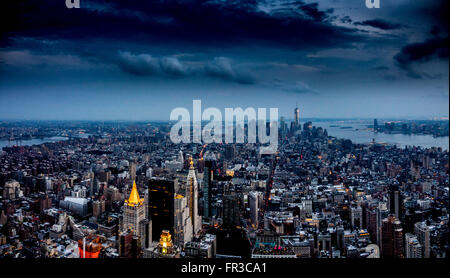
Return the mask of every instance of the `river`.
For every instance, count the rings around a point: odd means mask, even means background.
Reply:
[[[415,135],[397,134],[377,133],[367,128],[368,125],[372,125],[373,121],[350,121],[313,121],[313,126],[320,127],[327,129],[328,135],[339,138],[349,139],[355,143],[370,143],[373,139],[378,143],[387,143],[396,145],[403,148],[406,146],[419,146],[424,148],[439,147],[445,150],[449,150],[449,137],[434,137],[431,135]],[[340,128],[342,127],[352,127],[350,128]]]
[[[411,146],[418,146],[426,148],[436,147],[440,147],[445,150],[449,150],[449,137],[434,137],[430,135],[416,135],[376,133],[366,127],[373,123],[370,121],[354,121],[347,120],[343,121],[313,121],[313,126],[320,127],[327,129],[329,135],[339,138],[349,139],[355,143],[371,143],[375,138],[375,142],[394,144],[400,147]],[[16,145],[21,146],[39,145],[44,143],[68,140],[68,137],[55,136],[42,139],[35,139],[16,141],[0,140],[0,150],[4,147]],[[340,127],[352,127],[350,128],[342,128]],[[85,134],[84,137],[89,135]]]
[[[50,137],[46,137],[41,139],[35,138],[36,139],[19,140],[15,140],[11,141],[7,140],[0,140],[0,151],[1,151],[3,147],[20,146],[27,146],[38,145],[46,143],[50,143],[68,140],[69,138],[70,137],[58,136],[54,136]],[[80,138],[88,138],[90,134],[85,133],[87,134],[81,134],[77,136]]]

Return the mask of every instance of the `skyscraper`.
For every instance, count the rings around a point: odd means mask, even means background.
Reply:
[[[377,217],[377,213],[376,209],[371,208],[366,210],[366,226],[368,231],[370,235],[370,238],[373,243],[376,243],[377,241],[378,226]]]
[[[430,258],[430,230],[426,222],[417,222],[414,227],[414,232],[419,242],[422,246],[422,251],[424,259],[425,258]]]
[[[406,258],[422,258],[422,246],[419,242],[416,236],[409,233],[408,232],[405,236],[405,254]]]
[[[203,192],[203,216],[207,219],[211,218],[211,187],[213,176],[213,162],[210,160],[205,160],[204,165],[203,184],[202,182]]]
[[[279,125],[280,134],[281,138],[284,138],[286,136],[287,130],[287,125],[285,121],[285,118],[284,117],[280,117],[280,127]]]
[[[198,213],[198,185],[197,181],[193,161],[191,156],[190,158],[190,167],[187,178],[186,188],[188,199],[189,212],[192,223],[194,235],[198,234],[201,229],[202,220]]]
[[[391,215],[387,218],[383,219],[381,229],[381,250],[382,258],[403,258],[403,230],[401,226],[401,223],[395,216]]]
[[[152,222],[145,218],[145,210],[144,199],[139,196],[136,184],[134,181],[133,183],[132,189],[128,199],[125,200],[123,217],[122,231],[129,229],[136,235],[140,237],[140,241],[143,247],[149,247],[152,231]]]
[[[174,201],[174,210],[175,215],[174,220],[174,231],[173,235],[175,245],[184,246],[187,242],[191,241],[193,236],[192,223],[189,214],[188,198],[180,194],[175,194]]]
[[[293,135],[297,130],[301,130],[300,120],[300,111],[298,107],[297,106],[294,110],[294,121],[292,122],[291,123],[290,131]],[[283,121],[284,123],[284,118]]]
[[[239,201],[239,197],[234,190],[228,190],[224,193],[223,198],[223,225],[227,227],[235,227],[240,225],[240,220]]]
[[[261,192],[253,191],[251,192],[250,192],[248,196],[249,200],[250,216],[250,217],[252,224],[256,227],[258,227],[259,221],[259,205],[260,201],[262,198],[262,194]]]
[[[149,217],[152,221],[152,230],[153,234],[152,241],[157,241],[163,230],[167,230],[173,234],[174,228],[174,180],[160,179],[154,178],[149,181],[148,196],[148,213]]]
[[[388,194],[389,193],[388,197],[389,201],[388,204],[390,213],[394,215],[398,219],[402,219],[402,197],[400,189],[399,191],[399,186],[395,184],[396,185],[390,185]]]
[[[358,205],[354,207],[352,206],[350,211],[351,213],[351,223],[353,227],[355,227],[362,228],[363,224],[363,219],[362,215],[363,215],[361,206]]]

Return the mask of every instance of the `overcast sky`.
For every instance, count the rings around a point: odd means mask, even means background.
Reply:
[[[168,120],[172,109],[180,106],[192,109],[192,99],[201,99],[204,107],[278,107],[280,116],[291,118],[297,102],[303,117],[339,118],[440,117],[449,115],[449,57],[448,0],[381,0],[381,9],[366,9],[365,0],[281,1],[260,0],[246,1],[205,1],[81,0],[81,9],[66,9],[65,0],[23,0],[3,2],[0,16],[7,20],[0,27],[0,118],[17,119]]]

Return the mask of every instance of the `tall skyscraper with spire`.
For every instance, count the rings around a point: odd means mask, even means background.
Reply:
[[[291,122],[291,133],[295,133],[297,130],[301,130],[300,119],[300,111],[296,104],[296,108],[294,110],[294,120],[295,121]]]
[[[150,246],[151,234],[152,234],[151,223],[146,217],[144,201],[144,198],[140,198],[135,181],[134,180],[131,192],[127,200],[125,200],[123,216],[122,231],[132,230],[135,236],[136,235],[140,237],[141,245],[145,248]]]
[[[188,199],[189,212],[192,223],[194,235],[198,234],[201,230],[201,226],[202,222],[201,217],[198,212],[198,185],[195,173],[194,164],[191,156],[190,159],[190,167],[187,178],[187,186],[186,188]]]

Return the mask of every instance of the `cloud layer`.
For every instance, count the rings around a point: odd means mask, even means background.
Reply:
[[[63,1],[39,0],[6,1],[2,14],[9,24],[3,27],[3,44],[12,36],[19,34],[23,36],[50,36],[56,39],[93,38],[100,36],[104,38],[117,39],[125,37],[129,40],[138,40],[142,42],[152,42],[156,37],[160,40],[194,42],[214,45],[223,44],[229,45],[240,42],[258,41],[287,47],[320,48],[339,45],[344,46],[352,42],[364,39],[352,29],[335,26],[329,22],[333,10],[320,10],[317,3],[306,3],[302,1],[279,2],[273,1],[222,1],[200,0],[179,1],[103,0],[84,0],[81,9],[66,9]]]
[[[205,76],[216,78],[221,80],[243,84],[254,84],[256,81],[254,75],[249,71],[236,66],[229,58],[223,57],[216,57],[213,59],[208,61],[192,63],[180,61],[177,57],[154,57],[148,54],[134,54],[127,52],[119,51],[118,55],[117,64],[122,71],[138,76],[153,76],[174,78],[178,78],[196,76],[204,77]]]
[[[376,28],[384,30],[393,30],[402,28],[406,27],[402,24],[396,23],[394,23],[381,19],[370,19],[372,20],[367,20],[360,22],[353,23],[356,25],[370,26]]]

